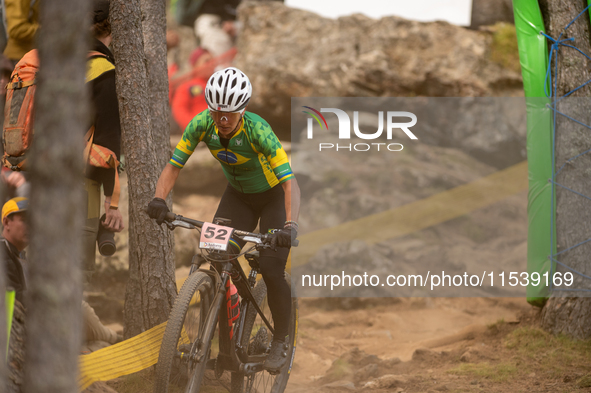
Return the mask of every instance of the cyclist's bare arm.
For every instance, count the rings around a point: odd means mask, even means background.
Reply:
[[[300,200],[300,190],[299,186],[295,177],[281,184],[285,194],[285,199],[286,221],[295,221],[297,222],[299,214]]]
[[[172,189],[178,177],[179,173],[181,169],[172,165],[169,163],[167,163],[160,176],[157,183],[156,188],[155,197],[158,198],[166,199],[166,198]]]

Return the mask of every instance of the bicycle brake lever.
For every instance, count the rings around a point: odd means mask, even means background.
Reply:
[[[269,244],[259,243],[255,245],[255,249],[258,251],[260,251],[264,249],[270,249],[271,247],[271,245]]]

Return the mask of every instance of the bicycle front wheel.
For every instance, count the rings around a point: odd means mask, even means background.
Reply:
[[[196,363],[193,358],[199,349],[196,344],[203,333],[205,321],[213,298],[213,283],[209,275],[202,272],[195,272],[186,279],[175,301],[164,333],[155,374],[154,393],[167,393],[171,391],[178,391],[180,387],[184,387],[189,380],[199,385],[205,371],[207,358],[209,357],[209,344],[205,350],[207,354],[202,362]]]
[[[296,347],[297,331],[298,305],[297,298],[292,297],[291,312],[289,331],[290,344],[287,353],[287,361],[278,374],[273,375],[264,370],[248,376],[238,372],[233,372],[231,376],[231,393],[282,393],[286,387],[290,374]],[[259,355],[265,353],[272,339],[272,335],[254,307],[250,307],[244,322],[244,333],[240,344],[248,350],[248,355]],[[267,288],[263,280],[259,280],[253,290],[253,295],[266,318],[271,322],[271,315],[267,300]],[[285,272],[285,278],[291,289],[291,279],[289,274]]]

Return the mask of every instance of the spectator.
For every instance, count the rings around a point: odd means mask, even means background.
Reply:
[[[207,80],[199,77],[194,77],[178,86],[175,91],[171,101],[172,113],[175,120],[183,131],[195,115],[207,109],[207,104],[205,100],[204,92]],[[212,58],[208,51],[198,47],[191,55],[189,60],[193,69],[200,67]]]
[[[6,12],[6,16],[8,39],[7,45],[4,50],[4,54],[12,63],[13,68],[26,53],[35,48],[35,37],[39,27],[39,1],[29,0],[4,0]]]
[[[86,82],[90,84],[92,101],[94,134],[93,144],[107,150],[116,155],[118,161],[120,157],[120,148],[121,130],[118,103],[115,87],[115,68],[113,55],[108,48],[112,40],[111,31],[111,26],[108,20],[109,12],[109,0],[94,0],[92,18],[92,52],[98,55],[91,55],[87,63],[87,69]],[[87,219],[83,234],[84,242],[84,270],[88,281],[95,269],[96,241],[100,224],[112,232],[120,232],[124,227],[121,213],[116,206],[112,206],[113,199],[118,191],[115,187],[116,169],[90,166],[86,169],[85,189],[88,195],[87,212]],[[106,215],[104,222],[99,222],[100,212],[100,189],[102,184],[105,196],[104,207]]]
[[[167,30],[166,33],[166,37],[167,51],[168,51],[179,46],[180,42],[180,38],[178,34],[175,31],[171,30]]]
[[[10,200],[4,204],[1,214],[3,228],[1,240],[4,245],[4,258],[7,275],[7,286],[15,289],[15,297],[21,304],[25,305],[25,294],[27,287],[28,266],[23,250],[29,245],[29,237],[26,219],[26,213],[28,209],[28,198],[18,197]],[[104,326],[88,303],[82,300],[82,307],[85,335],[88,347],[96,349],[121,341],[122,337],[112,330]]]
[[[236,19],[237,14],[236,10],[241,0],[205,0],[200,8],[199,15],[195,21],[195,33],[199,40],[201,47],[208,51],[212,56],[216,57],[233,48],[238,29]]]
[[[28,208],[28,199],[23,197],[18,197],[10,200],[3,205],[1,215],[3,228],[2,235],[2,242],[4,246],[4,252],[3,256],[7,275],[7,287],[12,287],[15,291],[17,300],[24,304],[23,294],[27,287],[27,266],[25,260],[23,251],[28,245],[29,241],[28,230],[26,222],[26,212]]]
[[[26,180],[25,172],[17,171],[11,171],[10,169],[3,167],[1,171],[0,177],[4,183],[6,187],[5,191],[7,196],[5,200],[15,197],[26,197],[29,195],[30,187],[30,183]]]
[[[13,64],[8,59],[6,56],[0,54],[0,88],[2,89],[0,93],[2,96],[2,113],[5,104],[6,90],[6,86],[10,80],[10,78],[14,68]]]

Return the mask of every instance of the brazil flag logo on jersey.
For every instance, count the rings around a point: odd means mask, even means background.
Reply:
[[[217,153],[217,158],[222,161],[228,163],[232,164],[236,164],[238,161],[237,156],[233,153],[229,151],[222,150]]]

